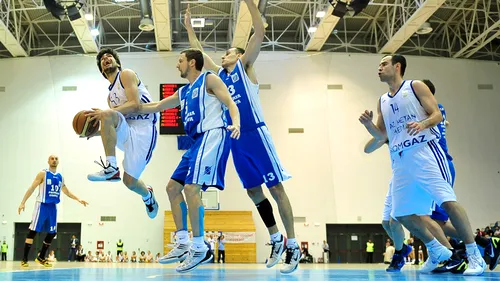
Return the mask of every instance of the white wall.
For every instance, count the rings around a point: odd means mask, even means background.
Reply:
[[[379,82],[376,72],[380,55],[310,54],[298,53],[262,53],[256,64],[260,84],[271,84],[272,89],[260,91],[267,124],[271,131],[283,165],[294,177],[285,183],[296,216],[306,217],[309,227],[296,223],[297,241],[309,241],[313,256],[320,256],[321,241],[325,239],[325,223],[359,223],[380,223],[383,202],[391,172],[387,150],[383,149],[370,155],[363,154],[362,149],[369,137],[364,128],[356,119],[364,109],[375,110],[378,97],[386,91],[387,86]],[[153,221],[146,216],[142,200],[120,183],[90,183],[85,176],[99,167],[92,162],[104,154],[100,139],[84,140],[74,134],[71,123],[75,112],[92,107],[105,108],[108,82],[99,74],[93,56],[61,56],[0,60],[0,86],[6,86],[6,93],[0,93],[0,130],[3,136],[0,151],[4,161],[0,162],[1,171],[8,175],[0,188],[0,214],[5,224],[0,224],[0,238],[6,236],[9,244],[13,245],[14,222],[29,222],[36,193],[28,202],[26,212],[17,215],[18,205],[37,172],[46,166],[48,154],[57,153],[61,160],[60,169],[70,190],[91,204],[86,208],[66,197],[60,205],[58,222],[82,222],[82,243],[87,250],[95,250],[95,240],[109,241],[109,250],[114,250],[116,240],[122,238],[128,251],[140,249],[162,252],[163,212]],[[436,84],[438,101],[446,106],[451,124],[448,135],[450,151],[455,158],[457,177],[456,187],[458,198],[468,210],[474,229],[499,219],[491,209],[497,206],[499,169],[497,148],[500,95],[499,68],[497,63],[418,57],[408,57],[407,79],[430,79]],[[121,54],[123,66],[136,70],[157,101],[160,83],[183,82],[175,66],[177,53]],[[161,135],[153,157],[142,178],[154,187],[161,209],[171,209],[164,188],[183,152],[177,150],[176,137]],[[241,187],[230,158],[227,173],[226,190],[220,194],[221,210],[252,210],[257,227],[258,262],[264,261],[270,249],[264,246],[269,237],[257,211]],[[98,226],[101,215],[117,215],[117,222]],[[494,90],[477,91],[477,84],[494,84]],[[288,128],[303,127],[305,134],[288,134]],[[343,90],[327,90],[327,84],[343,84]],[[62,92],[62,86],[78,86],[78,92]],[[220,61],[220,52],[212,55],[216,61]],[[275,203],[275,217],[280,221]],[[8,257],[12,258],[12,246]]]

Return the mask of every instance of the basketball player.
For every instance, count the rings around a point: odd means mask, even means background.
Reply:
[[[400,55],[391,55],[383,57],[379,65],[379,77],[382,82],[388,83],[390,92],[381,96],[378,105],[378,115],[377,126],[369,120],[363,123],[378,142],[389,140],[393,173],[392,190],[393,202],[391,214],[411,232],[421,238],[428,248],[430,261],[422,268],[422,272],[429,272],[436,268],[439,262],[448,260],[453,253],[436,240],[426,227],[425,222],[420,216],[430,215],[430,210],[433,200],[447,212],[461,239],[465,242],[469,262],[469,266],[463,275],[482,275],[486,266],[476,245],[467,215],[462,206],[456,202],[456,197],[451,185],[451,177],[448,164],[441,148],[437,143],[439,133],[435,127],[442,119],[436,100],[426,85],[420,81],[404,81],[403,77],[406,67],[406,59]]]
[[[158,260],[162,264],[184,261],[175,269],[180,273],[190,272],[200,265],[211,261],[214,257],[204,241],[204,207],[201,202],[200,191],[213,186],[223,191],[225,171],[230,149],[229,144],[230,138],[238,139],[240,135],[240,119],[238,109],[221,79],[211,72],[202,72],[204,61],[202,52],[194,49],[189,49],[181,52],[177,66],[180,72],[181,77],[187,79],[190,84],[182,87],[173,95],[161,101],[142,105],[140,111],[147,114],[161,111],[181,105],[181,113],[186,133],[194,140],[194,144],[182,157],[167,186],[167,190],[177,230],[176,236],[177,240],[173,250]],[[187,207],[189,207],[189,216],[193,233],[192,246],[189,240],[187,230]],[[227,127],[223,106],[227,106],[233,124]],[[183,189],[186,199],[182,194]]]
[[[280,273],[291,273],[297,269],[300,258],[300,249],[295,237],[293,215],[292,208],[282,182],[292,177],[281,164],[272,140],[271,135],[265,123],[259,97],[259,86],[253,65],[259,54],[265,31],[260,12],[253,0],[244,0],[252,18],[254,32],[249,40],[246,50],[239,48],[230,48],[222,58],[222,67],[215,64],[209,56],[204,54],[205,68],[218,74],[226,85],[242,116],[242,134],[240,140],[231,142],[231,149],[236,170],[248,195],[255,205],[271,237],[271,254],[266,265],[269,269],[277,264],[286,248],[286,257]],[[272,206],[262,189],[261,184],[265,184],[278,206],[279,212],[287,234],[286,246],[284,237],[279,231],[273,213]],[[191,48],[203,49],[195,34],[191,25],[189,7],[186,11],[185,24],[188,32]]]
[[[113,50],[108,48],[101,50],[97,56],[97,66],[104,77],[110,82],[108,100],[109,109],[103,110],[95,108],[91,111],[87,111],[85,116],[91,116],[90,120],[99,120],[101,124],[100,132],[95,133],[101,136],[106,156],[106,164],[101,159],[101,163],[94,161],[104,169],[96,173],[87,175],[90,181],[120,181],[120,173],[117,163],[115,146],[124,152],[123,166],[125,171],[123,179],[123,183],[132,191],[140,195],[145,203],[148,216],[153,219],[158,213],[158,205],[151,187],[145,185],[140,176],[151,159],[158,135],[156,128],[157,114],[139,114],[138,110],[141,104],[152,102],[152,98],[145,86],[139,79],[135,72],[129,69],[122,70],[121,64],[118,54]]]
[[[32,221],[29,227],[30,231],[25,241],[24,252],[23,258],[21,262],[21,267],[28,267],[28,255],[35,237],[38,232],[47,232],[43,245],[35,261],[45,267],[53,267],[45,258],[47,250],[50,246],[53,239],[56,235],[57,229],[57,205],[60,201],[60,195],[61,191],[69,197],[85,206],[89,203],[80,199],[71,192],[66,186],[63,178],[61,174],[57,172],[57,167],[59,163],[58,157],[54,155],[50,155],[48,159],[49,169],[45,169],[38,173],[31,186],[27,191],[18,209],[19,214],[25,210],[25,204],[37,187],[39,187],[39,193],[37,197],[33,214]]]

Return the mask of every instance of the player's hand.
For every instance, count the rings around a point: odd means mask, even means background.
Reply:
[[[371,111],[365,110],[361,115],[359,118],[359,120],[363,125],[367,125],[368,123],[372,122],[373,118],[373,111]]]
[[[407,124],[407,131],[409,135],[414,136],[416,135],[425,129],[425,126],[420,122],[410,122],[408,123]]]
[[[231,125],[226,128],[230,131],[231,131],[231,135],[230,137],[235,139],[239,139],[240,135],[240,126],[232,125]]]
[[[190,6],[189,3],[185,12],[185,14],[184,23],[186,27],[191,27],[191,19]]]
[[[18,214],[22,213],[20,212],[23,211],[25,210],[25,204],[23,203],[21,203],[18,209]]]
[[[84,113],[86,117],[90,117],[89,122],[91,122],[95,120],[101,121],[104,115],[105,111],[102,110],[97,108],[92,108],[92,110],[90,111],[85,111]],[[98,126],[98,122],[95,122],[94,126]]]
[[[79,200],[77,201],[86,207],[88,204],[89,203],[84,200]]]

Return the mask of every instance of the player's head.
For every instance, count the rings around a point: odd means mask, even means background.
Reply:
[[[179,70],[182,78],[186,78],[189,72],[194,70],[199,71],[203,70],[204,63],[203,54],[200,50],[194,49],[187,49],[182,51],[181,52],[177,65],[177,67]]]
[[[386,82],[390,81],[396,77],[403,77],[406,69],[406,59],[404,56],[397,54],[389,55],[383,57],[379,65],[378,72],[379,77],[382,82]]]
[[[435,95],[435,87],[433,83],[429,80],[427,79],[425,79],[421,81],[430,89],[430,90],[433,95]]]
[[[228,49],[221,59],[222,59],[221,66],[224,68],[230,67],[236,64],[238,59],[245,53],[245,50],[241,48],[237,47],[233,47]]]
[[[57,168],[57,165],[58,167],[59,161],[58,156],[54,155],[50,155],[48,158],[48,163],[50,168]]]
[[[97,65],[99,69],[103,76],[107,79],[107,75],[114,73],[117,69],[121,70],[121,64],[118,53],[114,50],[110,48],[104,48],[106,49],[101,49],[96,58]]]

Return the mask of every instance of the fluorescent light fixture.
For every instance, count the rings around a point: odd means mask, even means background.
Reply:
[[[135,0],[114,0],[114,2],[118,3],[129,2],[135,2]]]
[[[93,27],[90,31],[91,35],[95,37],[99,35],[99,33],[100,33],[98,29],[94,28]]]
[[[93,15],[90,13],[86,13],[85,15],[85,19],[89,21],[92,21],[93,19]]]
[[[313,33],[317,31],[317,27],[313,26],[312,26],[308,28],[308,32],[311,33]]]
[[[319,18],[323,18],[326,14],[326,12],[324,11],[319,11],[316,13],[316,17]]]
[[[192,27],[198,27],[203,28],[205,25],[205,18],[192,18],[191,21]]]
[[[213,26],[214,24],[214,20],[207,19],[206,21],[205,19],[205,26]]]

